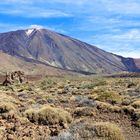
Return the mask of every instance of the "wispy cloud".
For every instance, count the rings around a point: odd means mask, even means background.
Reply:
[[[124,1],[120,0],[101,0],[105,7],[109,12],[111,12],[119,14],[136,14],[140,15],[140,5],[139,0],[122,0]]]
[[[34,7],[25,7],[15,8],[16,7],[10,9],[10,10],[6,8],[2,8],[0,9],[0,13],[5,14],[16,16],[29,17],[36,18],[40,17],[38,18],[45,18],[52,17],[50,18],[55,17],[68,17],[72,16],[72,15],[59,10],[50,9],[46,9]]]
[[[108,34],[98,35],[94,36],[92,41],[98,46],[103,49],[107,50],[107,51],[111,52],[128,57],[130,57],[139,58],[140,56],[140,45],[139,47],[140,41],[140,30],[136,29],[133,29],[127,32],[121,32],[117,34]]]
[[[34,24],[30,25],[24,25],[10,24],[0,23],[0,29],[1,29],[0,33],[5,32],[13,31],[18,30],[23,30],[31,28],[46,29],[47,29],[57,32],[65,34],[67,34],[67,31],[64,30],[57,27],[58,26],[53,27],[55,26],[51,27],[53,26],[46,26]]]

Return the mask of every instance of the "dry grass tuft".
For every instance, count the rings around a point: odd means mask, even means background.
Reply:
[[[95,109],[91,107],[80,107],[76,108],[76,110],[74,112],[74,116],[78,117],[87,116],[94,116],[96,113],[96,109]]]
[[[132,103],[132,105],[133,107],[137,109],[140,108],[140,100],[138,100]]]
[[[8,102],[0,102],[0,113],[6,113],[11,111],[12,110],[16,111],[16,108],[15,107],[12,103]]]
[[[1,93],[0,96],[0,113],[6,113],[15,112],[17,115],[18,111],[18,106],[20,106],[20,102],[11,96],[3,93]]]
[[[49,125],[53,125],[57,124],[61,126],[62,126],[66,123],[67,124],[71,123],[72,119],[71,115],[66,111],[60,108],[56,108],[46,105],[48,106],[45,106],[37,110],[33,109],[26,110],[25,113],[26,117],[32,122],[35,122],[39,124]]]
[[[136,122],[136,126],[140,128],[140,120],[139,118]]]
[[[112,105],[108,103],[97,101],[96,102],[97,108],[103,111],[117,112],[121,112],[121,107],[114,105]]]
[[[103,138],[105,140],[125,140],[125,139],[122,133],[120,128],[117,126],[108,122],[101,122],[94,124],[95,130],[97,137]]]
[[[131,115],[132,116],[134,114],[135,108],[129,105],[130,106],[122,106],[122,110],[126,113]]]
[[[114,124],[107,122],[99,122],[95,123],[91,122],[87,122],[86,119],[84,123],[78,123],[74,126],[70,132],[74,138],[72,139],[87,140],[125,140],[125,139],[122,132],[120,128]]]
[[[113,104],[117,104],[115,103],[121,102],[122,99],[120,95],[114,92],[103,92],[97,95],[99,96],[96,98],[96,100],[104,102],[108,102]]]

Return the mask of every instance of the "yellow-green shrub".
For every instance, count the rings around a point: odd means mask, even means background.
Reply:
[[[100,109],[104,111],[118,112],[122,111],[121,110],[121,107],[114,105],[112,105],[108,103],[98,101],[94,102],[96,103],[98,109]]]
[[[116,93],[107,91],[108,92],[101,92],[101,93],[97,95],[99,96],[95,99],[99,101],[113,103],[113,104],[116,103],[121,102],[122,99],[120,95]]]
[[[105,140],[125,140],[125,139],[122,133],[120,128],[117,126],[108,122],[101,122],[94,124],[95,130],[97,137],[102,138]]]
[[[9,112],[12,110],[16,110],[13,104],[9,102],[0,102],[0,113],[4,113]]]
[[[140,128],[140,119],[138,119],[135,124],[136,124],[136,126]]]
[[[92,116],[96,114],[96,110],[94,108],[90,107],[80,107],[76,108],[76,110],[74,112],[74,116],[80,117],[85,116]]]
[[[129,105],[130,106],[122,106],[122,110],[127,113],[131,115],[133,115],[135,110],[135,108]]]
[[[26,111],[25,110],[25,114],[27,117],[31,122],[35,122],[41,124],[48,125],[52,125],[57,124],[62,125],[66,123],[70,123],[72,120],[72,118],[70,114],[66,111],[60,108],[57,108],[53,107],[46,105],[48,106],[45,106],[37,110],[33,109],[30,109]]]
[[[95,123],[91,122],[88,122],[85,120],[87,122],[83,123],[79,123],[74,126],[73,131],[72,130],[73,136],[78,136],[78,139],[81,140],[79,139],[83,140],[125,140],[125,139],[122,132],[120,128],[114,124],[107,122],[99,122]]]
[[[134,102],[133,101],[132,106],[135,108],[140,108],[140,100],[138,100]]]

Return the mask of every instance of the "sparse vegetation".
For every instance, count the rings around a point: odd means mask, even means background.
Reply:
[[[139,139],[140,135],[139,131],[140,123],[140,103],[139,98],[140,88],[140,83],[139,78],[112,78],[82,77],[47,77],[37,81],[31,81],[21,84],[15,84],[8,86],[0,86],[0,136],[6,139],[12,137],[19,140],[22,136],[25,139],[33,139],[36,137],[37,139],[46,138],[49,140],[69,139],[80,140],[89,140],[93,139],[104,140],[124,140],[124,136],[128,140]],[[131,133],[129,132],[131,129]]]
[[[94,89],[94,88],[99,86],[103,86],[107,84],[107,82],[102,79],[103,80],[98,80],[84,83],[81,84],[81,88],[84,89]]]

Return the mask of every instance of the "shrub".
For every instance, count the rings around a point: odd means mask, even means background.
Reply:
[[[111,106],[111,104],[103,102],[98,101],[94,102],[96,103],[97,109],[106,110],[108,110]]]
[[[134,112],[134,116],[138,119],[140,119],[140,109],[136,109]]]
[[[62,124],[62,126],[66,123],[71,123],[72,119],[71,115],[66,111],[62,109],[58,108],[56,108],[49,106],[45,106],[37,110],[31,109],[30,109],[26,111],[25,112],[26,117],[32,122],[35,122],[39,124],[49,125],[53,125],[58,124],[61,126]]]
[[[97,106],[97,109],[100,109],[104,111],[118,112],[121,112],[121,107],[114,105],[112,105],[108,103],[97,101],[95,102]]]
[[[127,87],[129,88],[136,87],[138,85],[135,83],[131,82],[129,83],[128,83]]]
[[[132,116],[134,114],[135,108],[134,108],[131,106],[122,106],[122,110],[126,113],[131,115]]]
[[[46,79],[42,81],[39,87],[41,87],[42,90],[47,90],[47,89],[52,87],[52,86],[57,84],[53,81],[49,79]]]
[[[98,98],[97,96],[96,100],[104,102],[108,102],[113,104],[121,102],[122,100],[121,96],[119,94],[112,92],[100,92],[102,93],[98,94]]]
[[[124,98],[122,101],[122,105],[127,105],[125,106],[130,105],[131,101],[129,98]]]
[[[11,111],[13,111],[17,112],[18,108],[17,110],[18,106],[19,104],[20,106],[20,102],[16,99],[11,96],[6,94],[7,93],[3,94],[5,93],[1,93],[0,96],[0,113],[7,113]]]
[[[120,128],[117,126],[111,123],[107,122],[97,122],[99,123],[87,122],[88,121],[84,122],[77,123],[69,129],[69,130],[59,134],[58,139],[62,139],[65,140],[69,139],[70,140],[70,139],[77,140],[125,140],[125,139],[122,133]]]
[[[118,112],[116,113],[121,112],[121,107],[114,105],[116,106],[112,106],[108,109],[112,112]]]
[[[140,108],[140,100],[138,100],[132,103],[132,105],[133,107],[137,109],[138,108]]]
[[[6,113],[11,111],[12,110],[16,110],[13,104],[9,102],[0,102],[0,113]]]
[[[88,83],[83,83],[81,86],[82,89],[93,89],[95,87],[99,86],[103,86],[107,84],[106,81],[102,81],[104,80],[100,81],[95,81]]]
[[[120,128],[117,126],[113,124],[106,122],[100,122],[95,124],[94,123],[95,130],[97,137],[101,138],[101,137],[105,139],[106,140],[124,140],[124,137],[122,133]]]
[[[140,128],[140,119],[138,119],[135,124],[136,124],[136,126]]]
[[[74,112],[74,116],[78,117],[87,116],[92,116],[96,114],[96,110],[94,108],[90,107],[80,107],[76,108],[76,110]]]
[[[5,130],[3,127],[0,127],[0,139],[2,140],[4,138],[5,132],[4,134]]]

